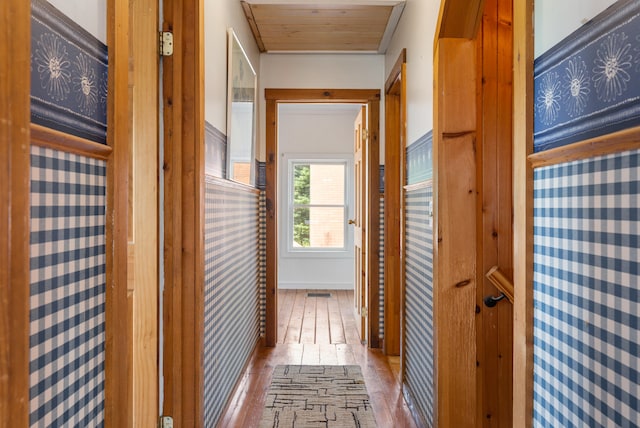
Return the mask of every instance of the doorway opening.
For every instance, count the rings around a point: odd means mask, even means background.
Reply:
[[[278,288],[278,343],[329,344],[346,344],[345,326],[350,325],[351,342],[367,342],[365,317],[362,312],[366,305],[366,289],[363,285],[362,246],[362,218],[365,211],[362,204],[363,186],[363,139],[367,116],[366,105],[335,103],[281,103],[278,107],[278,134],[279,182],[278,205],[280,212],[278,219]]]
[[[354,267],[356,251],[352,250],[357,242],[364,248],[358,255],[361,261],[358,272],[364,273],[359,301],[355,296],[353,307],[358,309],[360,318],[360,338],[374,347],[378,346],[378,300],[379,294],[377,277],[378,255],[378,236],[373,232],[379,229],[379,139],[379,90],[320,90],[266,89],[266,201],[267,251],[266,344],[273,347],[279,342],[278,321],[278,283],[279,259],[283,254],[282,264],[292,263],[301,271],[303,280],[284,276],[281,285],[289,282],[301,284],[304,288],[323,289],[323,280],[313,282],[308,265],[310,260],[335,262],[337,253],[354,254],[343,261],[347,267],[346,277],[357,278]],[[360,181],[364,218],[361,223],[355,218],[355,176],[354,149],[342,150],[342,156],[335,152],[318,154],[318,146],[300,154],[301,140],[310,139],[308,135],[295,137],[295,133],[279,128],[279,120],[299,104],[304,104],[306,109],[312,109],[314,105],[339,104],[348,109],[365,111],[357,140],[366,142],[367,153],[359,171],[364,179]],[[279,145],[286,149],[288,134],[294,134],[292,140],[298,149],[287,153]],[[316,180],[318,194],[312,196],[308,184]],[[357,226],[367,239],[355,239]],[[375,267],[376,275],[366,275],[369,266]],[[330,278],[335,283],[345,282],[344,270],[342,280]],[[281,266],[282,272],[290,275],[296,271],[286,270]],[[323,188],[332,189],[330,193],[322,192]],[[332,273],[325,265],[323,271]],[[354,280],[347,280],[350,285]]]

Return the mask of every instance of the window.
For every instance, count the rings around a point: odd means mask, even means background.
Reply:
[[[291,160],[289,164],[289,181],[290,185],[289,198],[289,247],[290,251],[333,251],[346,249],[346,183],[347,165],[346,161],[305,161]]]

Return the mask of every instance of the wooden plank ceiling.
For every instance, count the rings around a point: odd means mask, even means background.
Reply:
[[[242,0],[241,3],[259,48],[263,52],[353,52],[384,53],[403,10],[405,1],[371,0],[366,1],[317,0],[313,2],[301,0]]]

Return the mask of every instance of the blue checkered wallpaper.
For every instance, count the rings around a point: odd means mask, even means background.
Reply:
[[[534,427],[637,427],[640,420],[640,317],[640,254],[639,250],[640,216],[640,151],[636,150],[536,169],[534,176]]]
[[[106,163],[102,161],[43,148],[32,146],[31,158],[30,259],[30,426],[35,427],[73,426],[78,427],[98,427],[103,425],[104,394],[105,300],[105,223]]]
[[[406,297],[405,320],[405,383],[410,392],[413,403],[426,426],[430,427],[434,426],[435,406],[434,377],[434,341],[433,318],[433,218],[432,214],[433,192],[432,183],[428,181],[411,190],[407,191],[405,197],[406,206],[405,215],[405,289]]]
[[[380,207],[379,205],[380,212],[379,252],[379,264],[378,268],[379,282],[379,338],[381,341],[384,337],[384,323],[385,319],[384,314],[384,294],[385,290],[384,283],[384,246],[385,240],[384,217],[384,196],[381,192],[380,197]]]
[[[264,337],[266,329],[266,255],[267,251],[266,244],[266,194],[264,190],[261,190],[259,197],[259,281],[260,322],[260,335]]]
[[[260,305],[261,301],[260,284],[259,223],[259,196],[257,191],[207,177],[205,185],[205,253],[204,328],[204,426],[211,427],[216,425],[239,377],[258,340],[260,333]]]

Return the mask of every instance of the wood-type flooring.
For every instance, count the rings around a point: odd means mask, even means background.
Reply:
[[[220,422],[219,427],[251,428],[259,425],[267,391],[269,387],[274,366],[282,364],[360,365],[377,423],[379,428],[411,428],[416,427],[408,407],[403,399],[399,372],[400,366],[399,357],[387,357],[378,349],[370,349],[360,342],[353,310],[353,292],[342,290],[278,290],[278,342],[276,347],[270,348],[258,345]],[[310,293],[330,293],[332,297],[306,297]]]

